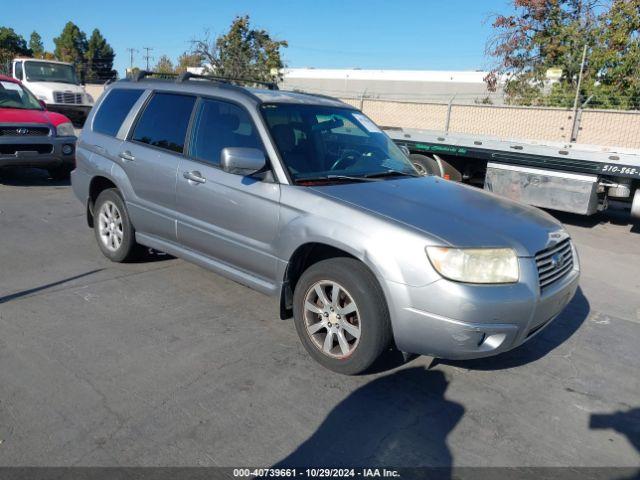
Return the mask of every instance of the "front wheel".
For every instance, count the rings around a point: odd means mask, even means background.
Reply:
[[[383,293],[376,279],[364,264],[352,258],[333,258],[316,263],[304,272],[296,286],[294,294],[294,321],[297,332],[306,350],[318,363],[335,372],[350,375],[361,373],[371,366],[378,357],[389,344],[391,339],[391,330],[388,310]]]
[[[94,205],[94,230],[97,242],[103,254],[113,262],[125,262],[134,259],[139,251],[139,247],[135,240],[135,232],[130,220],[123,200],[116,189],[106,189],[99,194]]]

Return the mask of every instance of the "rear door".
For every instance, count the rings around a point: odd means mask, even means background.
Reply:
[[[178,240],[187,247],[226,264],[272,283],[275,277],[276,263],[273,247],[278,225],[280,189],[278,184],[273,181],[227,173],[220,169],[220,152],[226,147],[264,148],[249,113],[241,106],[220,100],[202,98],[196,108],[191,132],[189,158],[183,158],[180,163],[177,186]]]
[[[118,153],[118,162],[125,171],[133,189],[134,197],[128,200],[128,207],[137,231],[172,241],[176,240],[175,200],[177,171],[185,146],[186,136],[196,96],[161,92],[153,92],[135,122],[127,140],[123,142]]]

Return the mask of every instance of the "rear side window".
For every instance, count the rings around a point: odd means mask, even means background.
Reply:
[[[133,133],[132,140],[179,153],[183,152],[186,134],[190,118],[196,98],[191,96],[163,93],[156,93],[148,103],[137,123]]]
[[[242,108],[233,104],[204,98],[200,103],[195,117],[190,149],[191,156],[196,159],[217,166],[220,162],[220,155],[223,148],[234,147],[256,148],[264,150],[248,113]]]
[[[93,121],[93,131],[115,137],[122,123],[125,119],[132,107],[142,94],[144,90],[130,89],[115,89],[110,91],[102,102],[98,111]]]

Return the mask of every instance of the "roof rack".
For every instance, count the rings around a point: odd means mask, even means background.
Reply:
[[[254,84],[263,86],[271,90],[280,90],[275,82],[268,82],[254,79],[226,77],[196,74],[186,71],[180,74],[179,74],[176,81],[180,83],[184,82],[192,78],[208,80],[216,82],[238,85]]]
[[[132,82],[137,82],[151,76],[168,79],[174,79],[178,83],[182,83],[192,78],[197,79],[207,80],[218,83],[239,86],[243,86],[249,84],[261,85],[271,90],[278,90],[277,84],[273,82],[267,82],[259,80],[242,78],[235,78],[196,74],[189,72],[184,72],[179,74],[171,73],[165,73],[141,70],[135,73],[130,77]]]
[[[131,75],[130,80],[134,82],[138,82],[148,77],[152,76],[157,77],[161,79],[165,79],[176,78],[179,74],[171,73],[166,73],[150,71],[143,70],[139,70]]]

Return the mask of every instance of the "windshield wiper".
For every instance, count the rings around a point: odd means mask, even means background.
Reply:
[[[399,176],[418,177],[420,175],[396,170],[386,170],[386,171],[367,174],[364,177],[368,179],[373,179],[391,176]]]
[[[377,179],[372,178],[368,178],[365,176],[358,176],[336,175],[325,175],[327,176],[322,176],[303,178],[299,178],[295,180],[296,183],[307,182],[311,182],[334,181],[334,180],[341,181],[369,182],[380,181]]]

